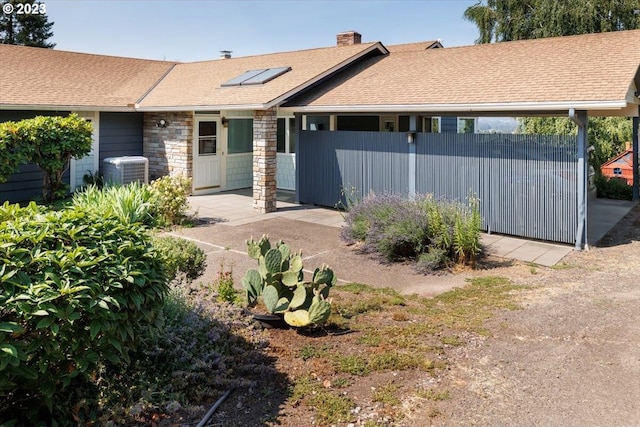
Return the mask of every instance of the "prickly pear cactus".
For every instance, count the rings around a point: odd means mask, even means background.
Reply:
[[[269,313],[282,313],[286,323],[295,327],[303,327],[326,322],[331,312],[331,305],[328,299],[329,289],[335,284],[337,279],[333,271],[325,265],[314,270],[311,281],[304,281],[303,264],[301,253],[292,253],[290,249],[283,241],[278,241],[273,248],[268,238],[265,234],[257,243],[253,238],[247,240],[247,252],[251,258],[256,259],[258,263],[258,270],[252,269],[248,270],[243,279],[243,285],[246,289],[248,306],[254,306],[260,297]]]

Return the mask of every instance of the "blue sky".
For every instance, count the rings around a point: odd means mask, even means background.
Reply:
[[[447,47],[472,44],[478,36],[476,26],[462,18],[465,9],[474,4],[476,0],[425,0],[403,1],[364,0],[354,1],[264,0],[260,1],[238,0],[233,1],[211,0],[190,1],[150,0],[41,0],[46,4],[49,20],[55,22],[53,42],[57,43],[56,49],[112,55],[176,61],[194,61],[218,58],[220,50],[232,50],[235,57],[282,51],[305,49],[335,45],[335,34],[348,30],[356,30],[362,34],[363,42],[382,41],[385,45],[439,39]]]

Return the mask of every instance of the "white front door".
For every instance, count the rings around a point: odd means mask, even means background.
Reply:
[[[216,118],[196,118],[195,122],[194,131],[193,166],[193,182],[194,192],[219,189],[221,184],[221,160],[224,153],[220,136],[221,132],[220,120]]]

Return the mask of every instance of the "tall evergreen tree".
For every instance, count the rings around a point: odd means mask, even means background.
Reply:
[[[54,23],[48,21],[47,13],[40,13],[43,11],[41,2],[34,0],[10,0],[6,3],[13,5],[13,12],[9,14],[5,13],[0,14],[0,43],[5,44],[22,45],[27,46],[49,48],[55,47],[55,43],[47,42],[53,35],[52,27]],[[32,11],[34,7],[38,6],[38,13],[26,13],[18,14],[19,7],[18,4],[29,4],[32,8],[23,8],[22,11]]]
[[[640,0],[487,0],[481,1],[465,10],[463,17],[477,25],[479,32],[478,44],[487,43],[624,30],[640,28]],[[591,118],[589,122],[589,140],[595,149],[590,159],[593,166],[597,169],[609,158],[624,150],[625,142],[631,139],[632,128],[629,118],[610,117],[608,118]],[[527,133],[556,134],[554,133],[576,133],[576,128],[567,118],[559,117],[544,118],[529,117],[520,119],[520,132]]]

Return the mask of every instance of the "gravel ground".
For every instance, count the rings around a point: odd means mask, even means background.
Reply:
[[[452,368],[445,379],[449,387],[451,398],[439,406],[442,416],[434,418],[434,425],[523,426],[609,426],[640,425],[640,230],[640,206],[636,206],[596,247],[587,252],[572,253],[565,260],[567,268],[549,269],[522,265],[492,271],[491,275],[504,275],[519,284],[531,285],[532,289],[522,292],[522,310],[499,313],[490,321],[491,336],[476,338],[470,345],[457,348],[449,355]]]

